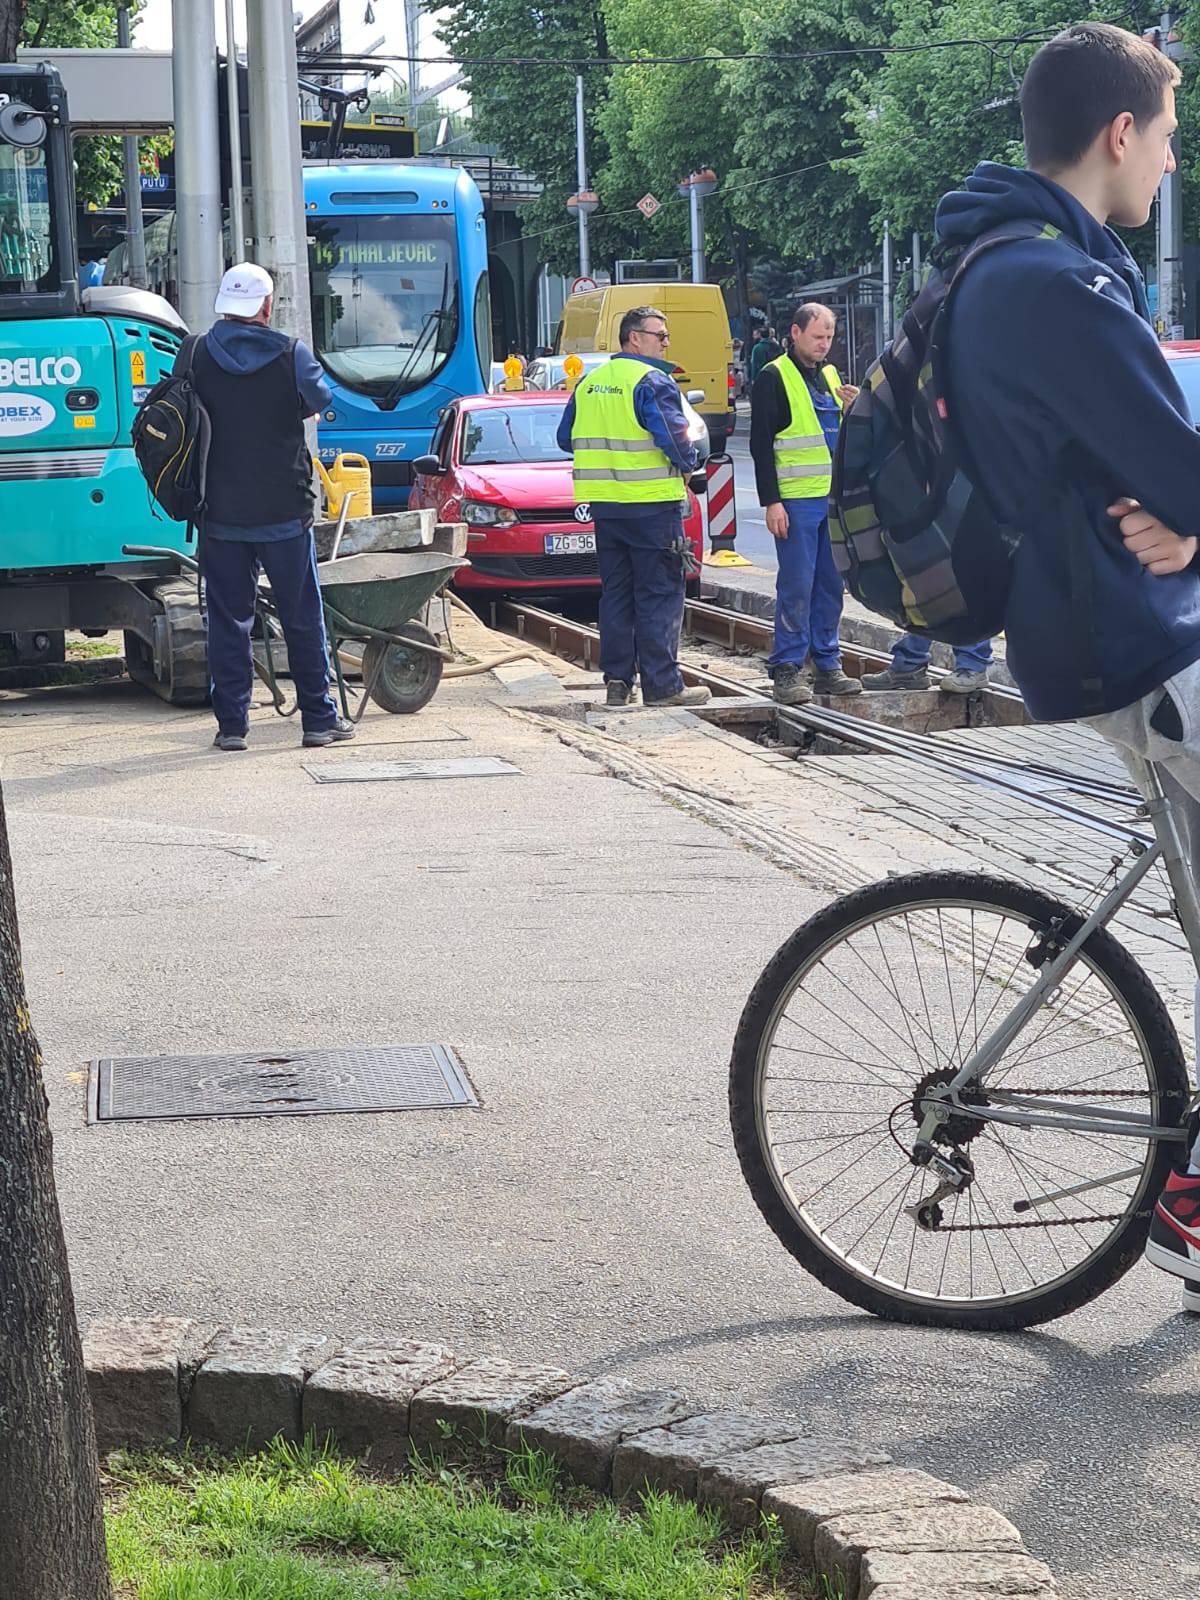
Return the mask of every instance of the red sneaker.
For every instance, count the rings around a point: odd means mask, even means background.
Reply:
[[[1173,1171],[1155,1208],[1145,1253],[1151,1263],[1172,1274],[1193,1283],[1200,1284],[1200,1175],[1190,1175]]]

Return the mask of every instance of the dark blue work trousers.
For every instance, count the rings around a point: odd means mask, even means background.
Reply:
[[[617,679],[632,686],[640,670],[643,701],[661,700],[677,693],[684,687],[676,661],[684,611],[685,585],[683,565],[677,542],[682,534],[682,512],[676,504],[639,506],[636,516],[605,516],[603,507],[592,502],[601,590],[599,607],[600,663],[605,680]]]
[[[253,683],[251,636],[259,569],[265,570],[282,627],[305,732],[330,728],[338,718],[329,690],[329,663],[312,531],[293,538],[269,541],[205,539],[203,560],[208,622],[208,652],[212,705],[221,733],[244,734],[247,730]]]
[[[829,532],[827,498],[791,498],[783,502],[788,520],[788,538],[776,541],[777,575],[774,646],[768,662],[770,670],[783,665],[803,667],[810,654],[816,667],[823,671],[837,670],[841,664],[838,631],[843,605],[843,585],[834,561]]]

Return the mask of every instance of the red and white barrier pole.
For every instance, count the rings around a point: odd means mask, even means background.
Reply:
[[[728,454],[709,457],[707,464],[707,521],[710,547],[709,556],[734,549],[737,531],[733,460]]]

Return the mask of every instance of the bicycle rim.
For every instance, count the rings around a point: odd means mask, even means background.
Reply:
[[[1028,956],[1051,913],[1061,906],[1018,884],[932,896],[899,880],[856,896],[863,910],[813,918],[810,947],[789,950],[757,1042],[752,1093],[756,1141],[771,1185],[795,1238],[789,1246],[834,1287],[883,1314],[939,1312],[935,1320],[993,1325],[1028,1323],[1086,1301],[1130,1264],[1147,1227],[1168,1147],[1151,1140],[1104,1133],[1004,1126],[967,1116],[953,1124],[954,1145],[971,1159],[971,1186],[942,1201],[933,1228],[917,1224],[909,1208],[921,1207],[938,1180],[910,1159],[927,1087],[952,1075],[1037,979]],[[1162,1024],[1175,1037],[1143,973],[1106,934],[1094,935],[1047,1004],[1038,1009],[989,1074],[986,1087],[1179,1121],[1182,1066],[1163,1067]],[[1072,1197],[1054,1193],[1096,1184]]]

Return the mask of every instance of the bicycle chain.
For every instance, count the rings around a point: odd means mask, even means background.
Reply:
[[[1127,1212],[1111,1214],[1092,1214],[1086,1217],[1072,1218],[1048,1218],[1043,1220],[1033,1219],[1008,1223],[949,1224],[926,1230],[932,1234],[961,1232],[1002,1231],[1060,1226],[1077,1226],[1081,1224],[1118,1221],[1129,1217]],[[1152,1210],[1144,1210],[1133,1214],[1134,1220],[1151,1216]]]
[[[935,1233],[1002,1231],[1113,1222],[1125,1219],[1130,1214],[1122,1212],[1111,1214],[1091,1214],[1085,1217],[1033,1219],[1004,1223],[951,1224],[941,1225],[929,1231]],[[1114,1090],[1097,1092],[1089,1089],[1044,1089],[1012,1087],[1005,1084],[996,1086],[1005,1093],[1030,1097],[1129,1098],[1146,1098],[1146,1091],[1136,1090],[1118,1091]],[[1133,1221],[1152,1216],[1152,1208],[1133,1213]],[[1162,1098],[1189,1099],[1190,1095],[1167,1091]]]

